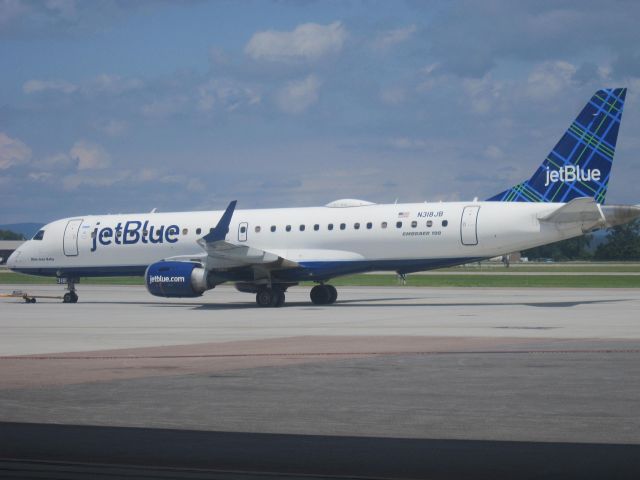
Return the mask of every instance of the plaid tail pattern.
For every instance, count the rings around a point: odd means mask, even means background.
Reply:
[[[598,90],[583,109],[557,144],[531,178],[515,186],[488,199],[488,201],[533,202],[566,202],[579,197],[592,197],[599,203],[604,204],[626,93],[626,88]]]

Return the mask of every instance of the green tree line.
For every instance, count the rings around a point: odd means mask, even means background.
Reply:
[[[23,240],[25,239],[23,235],[9,230],[4,230],[0,229],[0,240]]]
[[[550,258],[555,261],[578,260],[595,260],[636,261],[640,260],[640,220],[631,223],[614,227],[608,230],[605,241],[593,249],[589,247],[593,241],[593,235],[586,235],[523,251],[522,255],[533,260]]]

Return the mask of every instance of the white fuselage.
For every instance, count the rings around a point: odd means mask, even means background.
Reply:
[[[330,276],[358,271],[381,270],[415,271],[464,262],[468,259],[487,258],[583,234],[579,224],[556,225],[540,222],[538,218],[564,205],[555,203],[470,202],[447,202],[330,207],[235,210],[226,238],[227,242],[263,250],[299,264],[301,268],[319,268],[325,265],[352,265],[354,268],[332,269]],[[42,240],[31,240],[22,245],[9,259],[8,264],[13,270],[42,275],[72,275],[85,276],[142,274],[149,264],[171,257],[203,254],[197,242],[214,227],[222,215],[221,211],[188,212],[111,215],[91,215],[61,219],[45,226]]]

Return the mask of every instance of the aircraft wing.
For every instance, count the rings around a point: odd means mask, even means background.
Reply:
[[[228,268],[253,266],[270,269],[289,268],[298,267],[297,263],[286,259],[276,254],[246,245],[239,245],[228,242],[224,239],[228,233],[231,220],[237,201],[231,201],[218,223],[208,234],[198,240],[198,244],[202,247],[206,255],[202,255],[207,270],[224,269]]]

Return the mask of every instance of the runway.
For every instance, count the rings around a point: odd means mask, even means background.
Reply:
[[[306,288],[292,288],[287,294],[287,306],[278,310],[255,307],[252,296],[227,287],[218,288],[198,300],[162,300],[149,296],[142,287],[79,286],[79,304],[63,304],[53,300],[27,304],[5,299],[0,305],[0,421],[209,432],[251,435],[275,434],[295,437],[375,439],[386,444],[404,439],[425,442],[437,451],[441,442],[478,442],[498,455],[504,445],[545,445],[622,446],[638,458],[640,451],[640,292],[635,289],[521,289],[340,287],[338,303],[332,306],[312,306]],[[49,294],[59,292],[58,286],[5,287],[6,292],[17,288]],[[624,474],[638,474],[638,463],[624,463]],[[356,467],[332,474],[357,474]]]

